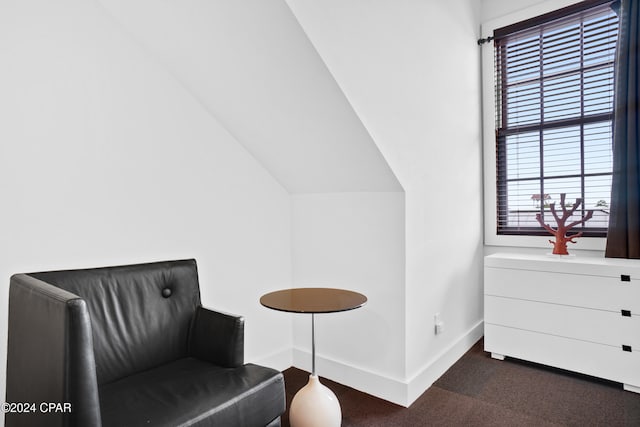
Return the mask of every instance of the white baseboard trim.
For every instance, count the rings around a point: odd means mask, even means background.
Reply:
[[[316,370],[319,375],[345,385],[407,408],[468,350],[483,336],[484,322],[480,321],[456,341],[441,352],[425,365],[418,373],[408,380],[388,377],[316,354]],[[293,351],[293,366],[311,372],[311,355],[308,350],[295,347]]]
[[[636,393],[640,393],[640,387],[628,384],[623,384],[623,388],[624,390]]]
[[[420,371],[408,380],[408,406],[412,403],[419,397],[458,360],[484,335],[484,321],[482,320],[477,323],[458,339],[428,362],[424,366]]]
[[[320,355],[316,354],[316,370],[318,375],[348,386],[355,389],[403,406],[402,397],[406,388],[404,382],[400,379],[394,379],[341,362],[324,357]],[[293,348],[293,366],[311,372],[311,353],[306,350],[298,348]]]

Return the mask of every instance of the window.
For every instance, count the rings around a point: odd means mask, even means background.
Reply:
[[[554,202],[559,210],[560,194],[567,193],[565,204],[573,204],[578,197],[584,201],[575,215],[594,210],[593,218],[575,231],[583,231],[585,236],[605,237],[608,223],[612,169],[612,148],[613,80],[618,20],[610,5],[611,1],[586,1],[567,8],[495,30],[496,158],[496,181],[497,233],[504,235],[548,235],[535,218],[539,212],[547,224],[555,225],[549,206]]]

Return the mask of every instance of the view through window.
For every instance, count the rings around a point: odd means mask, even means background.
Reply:
[[[497,220],[498,234],[548,234],[535,219],[539,212],[547,224],[556,225],[549,208],[553,202],[560,211],[560,193],[566,193],[565,205],[572,206],[578,197],[584,201],[574,215],[579,216],[586,210],[594,210],[593,218],[575,231],[583,231],[585,236],[605,236],[608,223],[612,174],[612,128],[615,52],[618,30],[618,19],[609,2],[582,2],[591,6],[586,9],[569,8],[495,31],[496,95]]]

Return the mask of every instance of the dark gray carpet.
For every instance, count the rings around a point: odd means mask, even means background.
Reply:
[[[640,394],[623,391],[620,384],[508,358],[504,361],[493,360],[483,349],[483,341],[480,340],[430,388],[407,409],[326,379],[320,380],[333,391],[342,405],[343,427],[420,426],[594,426],[640,426]],[[294,394],[308,381],[308,373],[295,368],[284,371],[288,407]],[[288,413],[283,418],[283,426],[289,426]]]

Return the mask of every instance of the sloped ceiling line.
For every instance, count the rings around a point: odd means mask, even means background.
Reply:
[[[149,51],[218,122],[291,193],[372,192],[402,192],[402,188],[380,151],[291,10],[284,0],[207,1],[203,0],[99,0],[105,9],[136,40]]]

